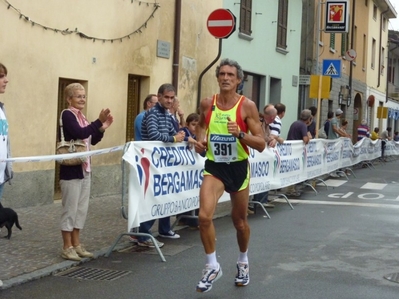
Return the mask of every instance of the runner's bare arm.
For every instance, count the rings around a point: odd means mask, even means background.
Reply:
[[[205,139],[206,129],[206,125],[205,121],[206,115],[209,110],[210,106],[212,102],[212,98],[209,97],[202,100],[201,99],[199,110],[200,118],[198,123],[196,127],[196,138],[197,142],[195,145],[195,149],[197,153],[203,153],[206,148],[207,148]]]
[[[251,134],[245,134],[245,137],[240,140],[250,147],[262,153],[266,145],[263,135],[259,118],[259,114],[254,102],[246,98],[242,106],[242,111],[241,112]]]

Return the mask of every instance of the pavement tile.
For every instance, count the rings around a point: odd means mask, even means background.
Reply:
[[[54,265],[61,264],[65,262],[74,264],[71,261],[66,261],[60,256],[62,245],[62,240],[59,222],[61,211],[61,202],[56,200],[53,204],[15,209],[18,214],[22,232],[14,226],[11,241],[0,237],[0,259],[2,262],[2,267],[0,267],[0,279],[3,280],[4,288],[10,285],[6,280],[15,280],[19,276],[31,273]],[[95,251],[110,247],[113,243],[118,235],[127,230],[127,221],[122,217],[120,212],[121,202],[121,196],[118,195],[90,199],[90,203],[88,215],[85,226],[81,233],[81,241],[89,251]],[[1,237],[7,234],[7,230],[3,228],[0,234]],[[127,237],[125,242],[128,242]]]
[[[64,260],[61,256],[62,241],[59,221],[61,213],[61,201],[56,201],[52,204],[15,209],[18,215],[22,231],[14,226],[11,240],[1,238],[8,233],[4,227],[0,233],[0,259],[2,263],[0,270],[0,278],[3,282],[3,289],[11,287],[32,280],[37,279],[68,268],[80,263]],[[104,255],[120,234],[127,231],[127,220],[122,217],[121,212],[122,199],[120,194],[96,198],[91,198],[85,227],[81,232],[81,241],[89,252],[93,252],[96,257]],[[230,202],[225,202],[218,205],[215,217],[221,217],[230,213]],[[120,240],[115,250],[126,248],[132,245],[126,236]],[[156,231],[157,226],[156,222],[152,231]],[[84,263],[90,259],[84,259]]]

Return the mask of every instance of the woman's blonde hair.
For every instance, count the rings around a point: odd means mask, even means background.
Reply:
[[[64,99],[66,100],[73,97],[74,95],[75,90],[85,90],[85,88],[79,83],[72,83],[68,85],[67,85],[64,90]]]
[[[1,62],[0,64],[0,73],[4,73],[6,76],[8,72],[6,67]]]

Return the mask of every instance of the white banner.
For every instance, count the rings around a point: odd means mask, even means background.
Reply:
[[[130,164],[129,183],[129,196],[128,229],[139,226],[140,222],[174,215],[195,209],[199,207],[199,191],[203,178],[203,168],[205,159],[199,155],[185,143],[176,144],[153,141],[131,142],[122,158]],[[250,183],[250,195],[284,187],[311,179],[331,172],[340,168],[345,168],[363,161],[371,160],[381,156],[381,140],[373,141],[366,138],[353,145],[348,137],[334,140],[317,139],[310,141],[305,147],[302,141],[287,141],[275,148],[267,148],[261,153],[251,149],[249,158],[251,178]],[[399,155],[399,144],[391,141],[386,144],[385,155]],[[229,196],[225,193],[219,201],[229,200]]]

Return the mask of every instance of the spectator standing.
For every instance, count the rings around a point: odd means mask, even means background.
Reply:
[[[392,140],[392,138],[391,134],[392,128],[391,127],[387,127],[387,129],[382,132],[380,136],[381,138],[381,159],[384,161],[386,161],[385,154],[386,142]]]
[[[179,129],[185,133],[184,141],[186,141],[190,144],[190,148],[196,141],[196,128],[198,124],[199,120],[199,114],[195,113],[192,113],[187,116],[185,124],[185,127]],[[194,228],[198,228],[198,219],[192,218],[182,217],[179,222],[179,225],[187,225]],[[180,214],[182,216],[186,215],[191,216],[193,212],[190,211]],[[198,215],[199,208],[194,211],[194,215]]]
[[[337,139],[340,137],[346,137],[346,133],[345,133],[341,130],[340,129],[340,123],[343,112],[342,110],[338,108],[335,113],[335,118],[332,118],[331,122],[330,120],[330,124],[328,132],[328,139]],[[331,173],[330,172],[330,176],[336,178],[341,176],[335,171]]]
[[[0,102],[0,119],[2,130],[1,134],[3,141],[0,147],[0,158],[5,159],[11,157],[10,144],[8,133],[8,122],[5,114],[4,103]],[[12,162],[0,162],[0,201],[1,203],[5,183],[8,181],[10,184],[13,175],[12,168]],[[0,94],[4,94],[8,83],[9,82],[7,77],[8,71],[5,65],[0,62]],[[0,288],[3,284],[2,279],[0,281]]]
[[[304,109],[300,115],[300,119],[292,123],[288,132],[287,140],[302,140],[305,145],[312,139],[312,134],[308,131],[308,127],[312,122],[312,112],[308,109]],[[300,197],[301,194],[299,190],[297,190],[296,185],[292,185],[287,187],[287,196],[294,197]]]
[[[305,109],[301,112],[300,119],[291,124],[290,128],[288,133],[287,140],[302,140],[306,145],[312,138],[311,134],[308,130],[307,126],[311,124],[312,120],[312,117],[311,112],[309,109]]]
[[[136,116],[134,123],[134,140],[137,141],[142,141],[141,130],[141,126],[143,118],[146,112],[146,111],[155,106],[155,105],[158,101],[157,95],[155,94],[149,94],[145,99],[143,103],[143,111]]]
[[[199,119],[199,114],[197,113],[190,113],[186,119],[185,123],[185,127],[181,128],[180,131],[183,131],[185,134],[184,141],[186,141],[190,143],[195,143],[196,141],[196,134],[195,136],[196,130],[196,126],[198,125]]]
[[[379,127],[375,127],[373,131],[370,136],[370,139],[374,141],[380,139],[379,132]]]
[[[141,128],[143,119],[146,112],[150,109],[155,106],[155,105],[158,101],[158,98],[156,94],[148,94],[144,100],[143,105],[143,111],[138,114],[135,119],[134,124],[134,141],[142,141]],[[130,236],[130,241],[136,243],[138,243],[138,238],[135,236]],[[158,247],[163,247],[164,243],[157,241],[158,243]],[[142,243],[148,239],[145,238],[141,238],[142,242]],[[132,228],[130,232],[134,232],[134,228]]]
[[[185,136],[184,132],[176,132],[174,121],[170,112],[169,111],[174,103],[175,89],[173,85],[167,83],[160,86],[158,90],[158,102],[150,109],[145,114],[142,122],[141,131],[142,139],[147,140],[167,142],[182,142]],[[159,237],[174,239],[180,238],[181,236],[171,230],[170,217],[165,217],[158,220],[158,229]],[[144,222],[140,224],[139,232],[150,234],[150,230],[156,219]],[[150,238],[144,237],[138,237],[138,245],[144,247],[153,247],[155,246]]]
[[[78,261],[82,258],[93,257],[92,253],[88,252],[80,242],[80,232],[83,228],[86,220],[89,203],[91,179],[91,161],[89,156],[86,162],[80,165],[72,166],[60,165],[60,183],[62,200],[61,230],[63,242],[63,249],[61,255],[64,259]],[[63,131],[66,141],[81,139],[85,142],[88,150],[90,150],[90,145],[95,145],[102,140],[105,131],[114,121],[109,109],[102,109],[97,120],[93,122],[89,123],[86,118],[82,113],[86,103],[86,95],[84,87],[78,83],[73,83],[65,87],[64,95],[69,106],[62,114],[62,120],[63,126],[59,128]]]
[[[318,137],[328,139],[328,135],[330,128],[331,121],[334,115],[335,114],[331,111],[330,110],[327,114],[327,118],[324,123],[322,129],[323,127],[324,133],[325,135],[322,137],[320,136],[321,132],[320,132]]]
[[[317,108],[314,106],[312,106],[308,108],[311,112],[312,117],[312,121],[310,125],[308,127],[308,131],[311,133],[312,139],[316,138],[316,122],[315,117],[317,113]]]
[[[332,119],[330,123],[330,127],[328,133],[328,139],[336,139],[340,137],[344,137],[345,134],[339,130],[340,126],[339,124],[342,116],[343,115],[343,111],[341,109],[337,109],[335,113],[335,118]]]
[[[343,137],[346,137],[351,138],[351,136],[347,131],[348,121],[344,119],[344,121],[343,119],[340,127],[340,130],[343,135]]]
[[[4,105],[4,103],[0,102],[0,121],[2,130],[0,132],[3,141],[0,145],[0,158],[3,159],[11,158],[10,142],[8,133],[9,131],[8,129],[9,125],[6,116]],[[12,162],[0,162],[0,201],[1,203],[5,183],[8,182],[11,184],[11,180],[13,176],[12,166]],[[9,82],[7,76],[8,72],[6,67],[0,62],[0,94],[4,94],[6,89],[7,83]]]
[[[207,148],[203,182],[200,188],[200,207],[199,218],[201,239],[206,256],[206,265],[201,278],[196,287],[197,292],[207,292],[211,290],[213,283],[222,276],[222,269],[217,260],[215,239],[216,235],[213,218],[217,203],[225,190],[230,194],[232,209],[231,215],[236,231],[236,236],[239,249],[239,254],[236,266],[237,271],[234,282],[236,286],[246,286],[249,282],[248,250],[250,233],[250,229],[247,219],[247,209],[249,197],[249,165],[248,159],[250,147],[261,152],[265,147],[265,141],[262,135],[258,112],[254,102],[236,93],[237,87],[243,79],[244,73],[240,65],[235,61],[224,58],[216,68],[216,75],[219,86],[219,93],[202,100],[200,104],[200,121],[197,127],[197,141],[195,148],[197,153],[203,153]]]
[[[171,113],[173,121],[174,121],[174,126],[177,133],[182,127],[183,127],[185,122],[184,117],[184,113],[180,106],[180,103],[177,97],[175,96],[173,103],[173,104],[169,110],[170,114]]]
[[[281,121],[285,115],[286,110],[286,106],[282,103],[278,103],[274,105],[274,106],[277,111],[277,114],[273,122],[274,123],[269,124],[271,137],[272,136],[276,139],[278,143],[283,144],[284,140],[281,136],[282,121]]]
[[[271,134],[271,130],[270,126],[274,121],[277,116],[277,110],[274,106],[273,104],[269,104],[264,107],[263,111],[262,126],[263,135],[267,146],[270,147],[275,147],[277,143],[277,141],[276,137]],[[274,205],[268,202],[268,191],[265,192],[254,194],[253,200],[261,203],[267,208],[274,208]]]
[[[358,141],[362,140],[361,139],[370,137],[369,126],[368,128],[367,123],[365,119],[363,119],[357,129],[357,135],[358,133],[357,140]]]

